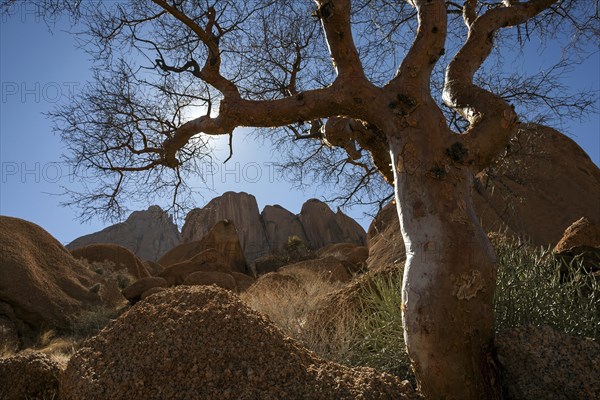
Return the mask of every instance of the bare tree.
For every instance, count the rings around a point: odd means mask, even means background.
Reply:
[[[143,197],[156,190],[179,197],[186,189],[185,178],[198,172],[197,162],[208,155],[207,135],[234,135],[236,127],[283,128],[298,146],[291,152],[299,166],[318,160],[340,176],[351,167],[368,181],[376,169],[393,188],[407,253],[402,292],[405,339],[420,391],[430,399],[501,399],[500,378],[494,353],[492,304],[496,275],[496,256],[472,208],[471,193],[474,174],[486,167],[504,148],[521,124],[516,110],[530,111],[542,104],[557,118],[593,108],[594,98],[551,92],[557,88],[548,74],[531,77],[501,75],[493,67],[481,68],[496,46],[520,46],[533,36],[556,42],[569,34],[563,69],[572,62],[582,40],[598,39],[598,3],[587,0],[474,1],[409,0],[405,2],[384,0],[243,0],[75,2],[51,0],[37,2],[50,13],[69,11],[86,27],[79,37],[83,47],[98,59],[95,81],[76,100],[55,112],[58,128],[71,151],[71,161],[82,170],[97,172],[101,184],[75,201],[98,210],[119,210],[120,199],[133,193]],[[344,181],[349,196],[366,182],[360,179]],[[257,129],[257,135],[275,135],[271,129]],[[0,3],[8,11],[14,0]]]

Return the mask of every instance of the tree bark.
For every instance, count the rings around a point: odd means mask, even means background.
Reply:
[[[496,276],[496,262],[493,249],[474,212],[471,199],[472,175],[471,169],[453,161],[447,156],[440,158],[438,146],[417,141],[405,141],[388,139],[394,168],[396,202],[407,253],[402,290],[404,331],[405,340],[419,389],[427,399],[481,400],[501,398],[501,385],[493,348],[493,322],[492,305]],[[430,137],[441,137],[433,132],[427,132]]]

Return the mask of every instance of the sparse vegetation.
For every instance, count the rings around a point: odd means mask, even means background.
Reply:
[[[521,241],[512,241],[499,236],[493,236],[492,240],[495,246],[499,265],[498,278],[494,308],[497,331],[507,330],[524,324],[547,325],[559,331],[576,336],[585,336],[600,340],[600,281],[594,276],[583,269],[581,260],[575,259],[568,264],[554,257],[549,249],[537,249]]]
[[[397,375],[404,379],[413,380],[408,356],[405,349],[401,315],[401,270],[392,273],[377,275],[371,279],[371,283],[363,286],[355,311],[340,309],[322,325],[303,323],[307,316],[315,312],[327,295],[337,288],[318,276],[302,281],[302,285],[297,287],[287,286],[272,291],[250,292],[243,298],[251,307],[266,314],[289,335],[301,341],[309,348],[327,359],[353,366],[368,366]],[[528,324],[550,326],[559,331],[573,335],[590,337],[600,341],[600,283],[597,278],[583,270],[577,260],[568,265],[553,256],[548,250],[537,249],[522,242],[509,240],[499,235],[491,235],[498,257],[499,271],[494,308],[497,332]]]
[[[98,307],[85,311],[76,316],[73,321],[67,334],[77,340],[82,340],[94,335],[107,325],[112,320],[118,317],[122,311],[110,307],[98,306]]]
[[[78,260],[83,266],[110,281],[116,283],[119,289],[124,289],[137,280],[123,266],[117,267],[114,262],[107,260],[100,262],[91,262],[83,258]]]

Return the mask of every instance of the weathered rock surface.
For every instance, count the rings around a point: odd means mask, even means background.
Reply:
[[[353,267],[347,265],[348,263],[331,256],[327,256],[322,258],[303,261],[285,266],[278,269],[278,272],[285,273],[290,273],[294,271],[305,271],[319,275],[328,280],[334,282],[336,281],[341,282],[348,282],[352,279],[349,270]]]
[[[258,207],[255,197],[246,193],[225,192],[222,196],[210,201],[204,208],[192,210],[188,215],[182,231],[182,236],[184,243],[201,239],[216,222],[226,219],[235,222],[240,242],[248,262],[252,264],[258,259],[276,255],[286,254],[287,250],[288,238],[296,236],[310,249],[315,250],[332,243],[348,242],[362,245],[366,245],[366,234],[360,225],[340,211],[335,213],[324,203],[315,199],[308,200],[302,208],[300,215],[295,215],[280,206],[266,206],[261,214],[258,213]]]
[[[230,273],[233,277],[235,281],[238,292],[240,293],[245,291],[254,284],[255,280],[254,278],[248,275],[241,273],[235,272]]]
[[[26,399],[34,400],[57,399],[57,395],[59,390],[59,376],[64,366],[49,357],[48,355],[36,352],[28,352],[4,358],[0,358],[0,399],[7,400],[21,400]]]
[[[105,280],[101,276],[86,268],[71,256],[68,250],[42,228],[32,223],[16,218],[0,216],[0,315],[11,320],[17,328],[22,338],[30,338],[44,329],[64,329],[68,327],[72,317],[87,308],[102,305],[109,307],[116,306],[124,300],[115,284]],[[92,286],[99,290],[91,291]]]
[[[600,170],[583,150],[572,140],[554,129],[540,125],[528,124],[513,139],[505,154],[488,169],[477,176],[474,194],[474,204],[478,215],[487,231],[506,231],[530,239],[534,245],[552,246],[556,245],[569,225],[580,218],[585,216],[591,223],[600,224]]]
[[[76,248],[71,250],[72,256],[77,259],[84,259],[91,263],[103,263],[107,261],[113,264],[112,266],[105,266],[105,268],[110,268],[114,271],[125,270],[133,277],[137,279],[150,276],[145,264],[141,260],[125,247],[119,245],[108,243],[98,243]]]
[[[71,359],[61,381],[61,400],[98,399],[205,399],[315,399],[417,399],[409,385],[390,375],[365,368],[352,369],[325,361],[302,347],[295,341],[286,337],[263,316],[249,309],[233,294],[212,286],[194,286],[169,289],[151,296],[137,304],[91,339]]]
[[[298,216],[278,205],[266,205],[261,214],[262,220],[264,224],[267,240],[269,244],[271,253],[276,254],[286,254],[287,250],[288,238],[296,236],[304,243],[308,243],[302,224]]]
[[[361,270],[366,264],[367,259],[369,255],[369,249],[365,246],[361,246],[351,243],[337,243],[329,245],[316,252],[317,258],[322,258],[330,256],[349,263],[353,266],[350,272],[356,272]]]
[[[166,267],[179,263],[189,261],[212,262],[227,266],[229,271],[235,271],[245,273],[249,272],[243,250],[239,240],[235,224],[227,219],[216,223],[208,233],[204,235],[202,239],[197,241],[182,244],[172,249],[163,256],[159,261],[160,264]],[[211,258],[207,259],[209,253],[203,253],[207,250],[213,250],[217,253],[210,253]],[[160,275],[164,274],[165,270]]]
[[[377,215],[372,222],[368,230],[368,242],[369,256],[366,262],[369,269],[374,270],[391,266],[401,267],[406,259],[406,252],[401,232],[397,211],[395,204],[391,203],[383,208]]]
[[[361,226],[353,220],[345,215],[340,211],[335,213],[324,203],[316,199],[311,199],[303,204],[299,218],[301,222],[308,241],[309,247],[316,250],[332,243],[339,243],[344,242],[362,245],[366,245],[366,236]]]
[[[182,229],[182,240],[186,242],[201,240],[218,221],[225,220],[232,221],[237,228],[240,243],[246,257],[250,262],[259,257],[269,253],[269,248],[260,216],[255,196],[243,192],[239,193],[226,192],[222,196],[212,199],[205,207],[193,210],[186,216],[185,223]]]
[[[494,163],[491,169],[478,175],[473,193],[474,206],[486,232],[500,231],[510,236],[519,236],[530,240],[534,245],[555,246],[563,235],[563,231],[573,222],[585,216],[591,226],[600,226],[600,170],[576,143],[556,130],[538,125],[528,125],[526,130],[520,132],[512,142],[509,153]],[[395,205],[387,204],[371,223],[368,236],[369,258],[367,262],[370,270],[382,266],[402,263],[405,259],[405,252]],[[585,234],[591,238],[594,234]]]
[[[555,256],[563,260],[567,266],[575,259],[588,271],[596,271],[600,270],[600,225],[589,221],[587,218],[580,218],[567,228],[564,233],[562,238],[553,250]]]
[[[237,292],[237,287],[235,278],[229,273],[214,271],[199,271],[191,274],[186,277],[182,285],[189,285],[187,286],[198,285],[215,285],[221,288],[229,290],[233,292]]]
[[[153,288],[160,287],[165,287],[165,288],[169,286],[168,282],[163,278],[159,277],[146,277],[138,280],[131,285],[121,291],[123,295],[130,303],[134,304],[141,299],[142,294]]]
[[[180,235],[177,227],[173,222],[171,217],[158,206],[152,206],[144,211],[135,211],[124,222],[110,226],[100,231],[77,238],[67,245],[68,250],[96,243],[111,243],[120,245],[125,247],[142,259],[156,261],[167,251],[180,243]]]
[[[548,327],[523,326],[511,331],[498,334],[496,338],[498,357],[505,375],[505,381],[511,400],[550,399],[554,400],[589,399],[600,399],[600,345],[591,339],[579,338],[560,333]]]

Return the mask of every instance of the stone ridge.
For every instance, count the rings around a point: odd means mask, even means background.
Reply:
[[[143,260],[156,261],[166,252],[180,243],[180,236],[178,228],[169,215],[158,206],[153,205],[144,211],[135,211],[124,222],[113,225],[94,233],[77,238],[66,246],[70,250],[91,244],[102,243],[108,243],[117,244],[127,248]]]
[[[316,199],[310,199],[305,202],[299,215],[295,215],[279,205],[266,206],[259,215],[256,198],[252,195],[245,193],[226,192],[222,196],[212,199],[205,207],[192,210],[187,216],[182,231],[182,239],[184,243],[201,239],[211,227],[219,221],[225,219],[232,220],[238,229],[238,233],[247,261],[251,263],[262,256],[284,252],[289,237],[296,236],[302,240],[309,249],[317,250],[329,244],[346,242],[361,245],[366,245],[366,234],[363,228],[355,221],[339,210],[335,214],[328,205]]]

